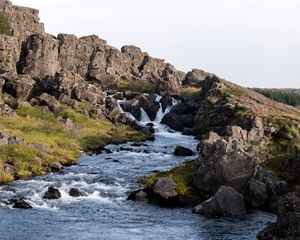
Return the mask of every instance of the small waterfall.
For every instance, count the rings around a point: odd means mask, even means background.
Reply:
[[[156,122],[160,123],[165,114],[164,115],[162,104],[160,103],[159,102],[160,106],[159,111],[157,113],[155,121]]]
[[[133,120],[135,120],[135,118],[130,112],[126,112],[122,109],[121,104],[121,103],[126,102],[126,98],[125,100],[118,100],[117,103],[118,108],[120,109],[122,113],[126,114],[127,117]]]
[[[143,123],[147,124],[147,123],[151,122],[151,121],[148,115],[142,107],[140,108],[141,114],[141,121],[139,122]]]

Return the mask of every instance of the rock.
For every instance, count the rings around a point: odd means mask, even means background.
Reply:
[[[184,127],[182,133],[184,135],[188,135],[189,136],[194,135],[194,131],[193,128],[190,128]]]
[[[256,164],[259,158],[259,148],[245,141],[241,138],[229,137],[220,137],[218,134],[210,133],[207,139],[203,139],[199,145],[199,156],[198,160],[201,166],[192,175],[192,185],[201,192],[212,194],[218,190],[221,185],[229,186],[238,191],[243,190],[254,173],[255,171]]]
[[[246,214],[246,208],[243,199],[242,195],[236,192],[233,188],[224,186],[221,186],[217,193],[210,199],[206,201],[201,203],[197,206],[194,208],[193,212],[195,213],[204,215],[210,217],[233,217],[233,218],[242,216]]]
[[[4,89],[4,91],[12,95],[12,96],[21,100],[28,100],[32,94],[34,90],[36,82],[36,81],[31,78],[31,76],[27,75],[18,75],[5,82]]]
[[[184,80],[183,80],[182,84],[185,85],[193,87],[200,87],[201,85],[201,81],[205,80],[206,78],[210,76],[211,78],[213,75],[213,74],[206,72],[202,70],[197,69],[193,69],[193,70],[187,73]]]
[[[172,99],[171,95],[168,94],[164,96],[163,95],[159,102],[161,103],[162,108],[163,112],[165,112],[167,108],[171,107],[173,104],[173,97]]]
[[[73,197],[80,197],[85,195],[77,188],[71,188],[69,192],[69,195]]]
[[[179,115],[185,115],[189,114],[189,110],[186,104],[182,102],[180,102],[178,103],[172,107],[171,112],[176,114]]]
[[[181,80],[179,72],[170,64],[168,62],[162,73],[161,78],[159,84],[159,90],[162,92],[167,92],[173,94],[177,94],[181,92]]]
[[[115,145],[119,145],[127,142],[121,139],[115,138],[113,138],[111,142],[111,143]]]
[[[30,36],[29,36],[23,44],[21,54],[20,60],[18,63],[18,73],[22,74],[26,74],[30,75],[34,79],[43,79],[50,76],[54,76],[60,70],[60,66],[58,58],[59,50],[59,41],[52,36],[47,34],[35,34]]]
[[[31,144],[29,145],[30,147],[45,153],[49,153],[49,151],[48,147],[44,146],[46,145],[40,144]]]
[[[141,119],[141,108],[146,112],[148,116],[151,121],[155,121],[156,115],[160,107],[159,103],[156,100],[156,95],[151,94],[153,95],[142,95],[137,98],[131,100],[121,104],[122,109],[126,112],[130,112],[139,122]]]
[[[279,202],[277,211],[278,213],[278,217],[276,223],[271,223],[263,230],[258,234],[257,239],[260,240],[278,239],[287,240],[295,240],[299,238],[300,234],[300,192],[293,192],[295,193],[290,193],[281,198]]]
[[[250,181],[247,186],[244,196],[245,202],[252,208],[257,209],[261,209],[267,201],[268,200],[267,187],[265,183],[255,180],[254,181]]]
[[[58,172],[62,170],[63,168],[62,164],[61,164],[58,162],[51,162],[49,166],[52,172]]]
[[[194,154],[195,153],[191,150],[187,148],[181,146],[177,146],[174,151],[174,155],[177,156],[193,156]]]
[[[18,198],[19,199],[14,199],[12,200],[13,206],[13,208],[24,209],[31,209],[32,207],[29,203],[22,199]]]
[[[172,112],[170,112],[165,115],[164,116],[161,122],[161,123],[165,124],[172,129],[178,131],[183,131],[184,128],[189,128],[193,126],[194,122],[194,116],[190,115],[178,115]]]
[[[42,106],[46,106],[52,111],[53,111],[57,110],[60,105],[59,103],[54,96],[52,96],[46,93],[44,93],[38,97],[37,100],[39,101],[39,105]]]
[[[146,192],[142,190],[139,190],[131,193],[130,194],[127,199],[127,200],[134,201],[143,202],[147,202],[148,200],[148,196]]]
[[[178,194],[176,187],[176,184],[172,178],[167,178],[167,177],[165,178],[159,178],[154,187],[154,193],[158,195],[160,197],[164,199],[173,198],[179,195]]]
[[[11,107],[6,104],[0,104],[0,113],[8,116],[15,116],[16,114],[16,113]]]
[[[53,200],[61,198],[61,194],[59,190],[58,189],[53,187],[49,187],[47,192],[44,194],[43,198],[46,199]]]

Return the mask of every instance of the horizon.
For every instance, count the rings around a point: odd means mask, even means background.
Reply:
[[[300,17],[296,15],[300,7],[300,3],[295,0],[279,0],[274,3],[269,0],[262,3],[257,0],[251,1],[244,0],[242,1],[230,0],[225,3],[220,0],[209,1],[204,0],[198,1],[193,0],[188,4],[181,0],[159,2],[155,0],[148,5],[135,0],[124,2],[120,0],[100,1],[91,0],[87,3],[82,0],[54,0],[41,2],[37,0],[12,0],[13,4],[35,8],[40,10],[40,18],[49,34],[67,33],[82,36],[95,34],[104,39],[111,45],[120,48],[125,45],[133,45],[137,46],[154,57],[164,59],[180,70],[187,72],[195,68],[214,73],[223,78],[246,87],[255,88],[300,88],[300,69],[297,65],[300,59]],[[64,19],[63,23],[59,19]]]

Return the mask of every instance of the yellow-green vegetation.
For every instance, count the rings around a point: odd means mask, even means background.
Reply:
[[[272,120],[277,129],[281,129],[281,131],[284,131],[286,135],[292,135],[290,140],[280,134],[275,135],[271,140],[268,146],[268,151],[270,158],[266,165],[266,167],[275,173],[280,178],[291,183],[298,181],[299,176],[297,167],[295,164],[295,162],[300,150],[300,129],[292,123],[291,119],[281,117]]]
[[[6,18],[1,12],[0,15],[0,34],[4,34],[10,36],[12,36],[12,33],[10,24]]]
[[[200,88],[192,87],[183,87],[182,90],[182,96],[187,97],[195,97],[200,95],[201,90]]]
[[[244,94],[244,90],[242,88],[236,87],[234,88],[227,88],[223,90],[224,92],[225,93],[236,96],[237,97],[242,97]]]
[[[191,182],[190,175],[193,172],[197,166],[198,162],[194,160],[185,163],[182,165],[174,168],[169,171],[165,172],[158,173],[139,179],[139,183],[143,184],[146,188],[153,188],[159,178],[168,177],[173,179],[176,183],[177,190],[180,197],[182,201],[184,201],[190,204],[197,204],[199,201],[199,197],[191,185],[190,180]]]
[[[113,138],[116,138],[127,141],[143,141],[143,135],[123,125],[116,126],[106,119],[100,119],[84,115],[68,107],[62,107],[60,112],[56,116],[45,107],[36,106],[34,107],[20,107],[17,111],[17,116],[0,115],[0,128],[10,135],[19,137],[29,144],[42,144],[48,148],[47,153],[41,151],[33,148],[28,145],[6,145],[0,148],[0,183],[10,181],[14,178],[3,171],[5,162],[11,165],[16,169],[18,177],[25,178],[43,174],[49,171],[48,167],[50,162],[59,162],[63,164],[70,164],[75,163],[80,154],[80,150],[91,151],[101,148],[110,143]],[[71,120],[71,124],[65,124],[67,119]],[[37,159],[42,159],[41,165]]]
[[[158,88],[157,84],[144,82],[122,80],[118,82],[118,90],[121,91],[134,91],[148,93],[153,93],[157,92],[157,88]]]

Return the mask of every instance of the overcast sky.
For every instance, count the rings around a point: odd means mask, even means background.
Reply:
[[[15,4],[39,8],[41,20],[45,23],[46,31],[53,34],[61,33],[72,33],[78,36],[96,34],[108,41],[108,43],[119,48],[124,45],[131,44],[138,46],[144,51],[155,57],[161,58],[171,63],[177,68],[184,71],[197,68],[212,72],[233,82],[250,87],[283,87],[300,88],[300,0],[295,0],[11,0]]]

